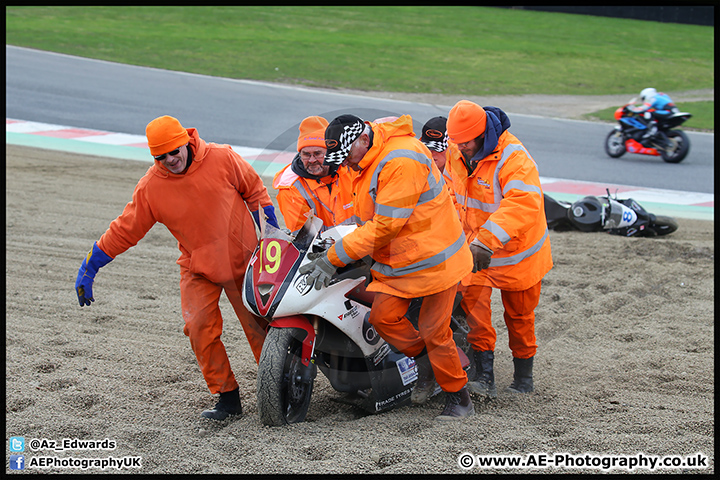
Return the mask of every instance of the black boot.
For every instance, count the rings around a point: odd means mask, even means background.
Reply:
[[[534,391],[533,378],[533,362],[534,356],[526,359],[513,358],[514,368],[514,378],[512,383],[507,389],[507,391],[515,393],[528,393]]]
[[[467,386],[470,393],[491,398],[497,398],[497,389],[494,380],[494,372],[493,368],[494,360],[494,351],[477,351],[473,350],[473,356],[475,364],[475,377],[471,380],[469,380]]]
[[[242,414],[241,401],[239,395],[239,387],[234,390],[229,392],[221,392],[220,395],[219,400],[213,409],[206,410],[201,413],[201,417],[217,420],[224,420],[230,415],[238,415]]]
[[[425,348],[421,353],[414,358],[418,375],[416,383],[411,393],[411,403],[418,405],[425,404],[434,393],[437,387],[437,384],[429,357]]]
[[[445,407],[441,414],[434,419],[442,421],[455,421],[464,419],[475,414],[474,406],[466,385],[459,392],[446,392],[447,400]]]

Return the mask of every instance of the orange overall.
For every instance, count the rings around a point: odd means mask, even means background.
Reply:
[[[367,290],[377,292],[369,321],[383,338],[408,356],[417,356],[426,347],[438,384],[447,392],[457,392],[467,383],[467,376],[461,366],[449,324],[452,305],[458,282],[472,270],[472,256],[465,240],[461,225],[441,175],[427,148],[413,136],[411,117],[404,116],[394,122],[370,124],[373,132],[372,145],[358,165],[362,170],[354,181],[355,213],[361,226],[329,248],[328,259],[334,266],[342,266],[369,255],[375,262],[372,268],[373,280]],[[420,315],[418,332],[404,316],[411,299],[424,297]]]
[[[242,303],[241,293],[245,267],[258,241],[254,222],[249,211],[273,204],[261,179],[251,166],[228,146],[204,142],[194,128],[188,128],[193,161],[184,174],[172,174],[157,159],[137,184],[131,201],[98,241],[98,246],[112,258],[136,245],[155,223],[163,223],[177,240],[181,254],[177,261],[181,270],[180,282],[182,313],[185,324],[184,333],[188,336],[211,394],[238,389],[221,337],[223,320],[218,305],[220,295],[224,289],[240,321],[257,361],[265,338],[265,321],[249,313]]]

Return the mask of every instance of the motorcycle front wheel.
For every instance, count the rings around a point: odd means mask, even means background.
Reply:
[[[655,235],[660,236],[669,234],[674,232],[677,230],[678,226],[677,222],[671,217],[657,215],[659,216],[655,216],[655,221],[651,223],[647,230],[653,231]]]
[[[621,156],[626,153],[625,140],[622,132],[617,130],[613,130],[607,135],[605,143],[605,150],[608,155],[613,158],[617,158]]]
[[[314,362],[308,366],[304,366],[301,361],[302,341],[306,334],[304,330],[297,328],[271,328],[268,332],[262,350],[258,365],[257,384],[257,405],[261,421],[264,425],[277,426],[302,422],[306,417],[310,402],[316,370]]]
[[[671,130],[666,132],[666,135],[670,141],[670,145],[665,149],[660,150],[661,156],[664,161],[668,163],[679,163],[687,156],[690,146],[689,138],[682,130]]]

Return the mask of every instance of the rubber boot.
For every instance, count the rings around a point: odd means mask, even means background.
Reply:
[[[466,385],[462,389],[457,392],[446,392],[447,400],[444,409],[440,415],[434,418],[435,420],[442,421],[458,421],[475,414],[474,406]]]
[[[418,405],[426,404],[437,388],[437,384],[429,357],[425,348],[421,353],[414,358],[418,375],[416,383],[411,393],[411,403]]]
[[[473,350],[473,356],[475,364],[475,376],[467,385],[468,390],[473,394],[490,398],[497,398],[497,389],[495,384],[493,367],[494,361],[494,351],[477,351]]]
[[[513,357],[514,369],[514,378],[512,383],[507,389],[507,391],[515,393],[528,393],[534,391],[533,378],[533,361],[534,357],[523,359]]]
[[[241,401],[239,395],[239,388],[232,391],[220,393],[219,400],[213,409],[206,410],[201,413],[201,417],[217,420],[223,420],[232,415],[238,415],[242,414]]]

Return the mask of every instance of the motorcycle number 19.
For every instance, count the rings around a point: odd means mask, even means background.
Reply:
[[[261,241],[259,254],[260,262],[259,273],[262,273],[263,267],[267,273],[272,274],[276,272],[280,266],[281,256],[281,246],[279,242],[275,240],[271,240],[265,246],[265,240]]]

